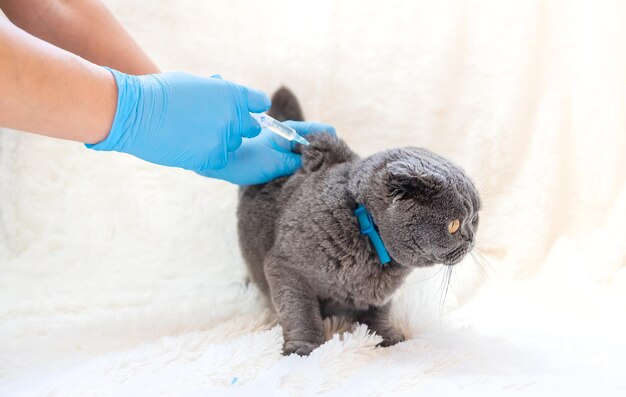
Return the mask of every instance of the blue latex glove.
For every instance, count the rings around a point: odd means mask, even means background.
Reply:
[[[261,129],[249,113],[267,111],[271,103],[267,95],[260,91],[244,87],[220,78],[205,78],[177,72],[140,76],[133,76],[109,69],[114,75],[118,88],[118,106],[109,136],[101,142],[87,147],[97,150],[125,152],[150,162],[168,166],[179,167],[196,171],[223,168],[226,164],[229,153],[240,147],[243,137],[253,137],[258,135]]]
[[[292,152],[292,142],[274,134],[268,130],[263,130],[259,136],[251,139],[244,139],[240,148],[228,154],[228,160],[226,166],[219,170],[209,170],[198,173],[202,175],[231,182],[240,185],[247,185],[264,183],[281,176],[293,174],[301,165],[300,155]],[[317,123],[286,121],[285,124],[293,128],[302,136],[317,132],[324,132],[336,135],[334,128],[329,125]]]

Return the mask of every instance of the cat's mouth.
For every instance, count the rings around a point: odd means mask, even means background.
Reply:
[[[473,244],[463,244],[458,247],[446,255],[441,261],[444,265],[454,265],[460,262],[471,248]]]

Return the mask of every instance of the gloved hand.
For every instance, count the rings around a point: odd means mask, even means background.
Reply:
[[[97,150],[125,152],[150,162],[168,166],[179,167],[196,171],[225,167],[229,153],[240,147],[243,137],[250,138],[259,134],[261,129],[249,113],[263,112],[269,109],[271,102],[265,93],[218,78],[205,78],[177,72],[140,76],[133,76],[109,69],[114,75],[118,88],[118,106],[111,130],[107,138],[100,143],[85,146]]]
[[[227,164],[224,168],[217,170],[209,170],[198,173],[202,175],[231,182],[240,185],[247,185],[264,183],[281,176],[293,174],[301,165],[300,155],[292,152],[292,142],[274,134],[268,130],[263,130],[260,135],[254,138],[244,140],[240,148],[228,154]],[[317,123],[286,121],[285,124],[296,130],[299,134],[304,136],[311,133],[324,132],[336,135],[334,128],[329,125]]]

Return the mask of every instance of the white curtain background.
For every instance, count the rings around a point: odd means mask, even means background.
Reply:
[[[179,170],[155,166],[121,154],[92,152],[77,144],[0,129],[0,395],[243,395],[335,393],[341,395],[450,395],[455,393],[535,395],[553,393],[621,395],[625,392],[626,319],[626,3],[619,1],[275,1],[107,0],[113,12],[164,71],[182,70],[202,75],[221,74],[224,78],[272,92],[284,83],[298,95],[307,119],[334,124],[340,136],[362,155],[400,146],[425,146],[459,163],[477,184],[484,200],[478,239],[484,258],[477,264],[470,258],[456,266],[442,312],[443,274],[435,268],[416,271],[396,297],[395,320],[411,339],[389,349],[373,348],[378,340],[361,328],[328,321],[329,332],[346,330],[307,358],[281,357],[282,333],[254,287],[244,286],[245,269],[238,248],[235,224],[236,187]]]

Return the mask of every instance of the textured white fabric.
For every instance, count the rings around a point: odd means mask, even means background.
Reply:
[[[625,365],[626,249],[626,4],[620,1],[400,1],[396,2],[270,1],[108,1],[111,9],[163,69],[214,74],[271,92],[284,82],[300,97],[307,119],[331,123],[355,150],[365,155],[385,148],[412,145],[428,147],[456,161],[474,178],[485,200],[478,239],[490,265],[476,266],[470,258],[455,268],[444,310],[440,316],[443,273],[436,268],[416,272],[397,296],[394,317],[411,339],[390,348],[375,348],[378,337],[338,319],[327,322],[328,330],[341,332],[306,358],[281,356],[282,330],[254,287],[246,288],[244,266],[238,251],[235,223],[236,187],[181,171],[150,165],[125,155],[88,151],[82,145],[0,130],[0,395],[92,396],[309,395],[526,395],[626,395]]]

